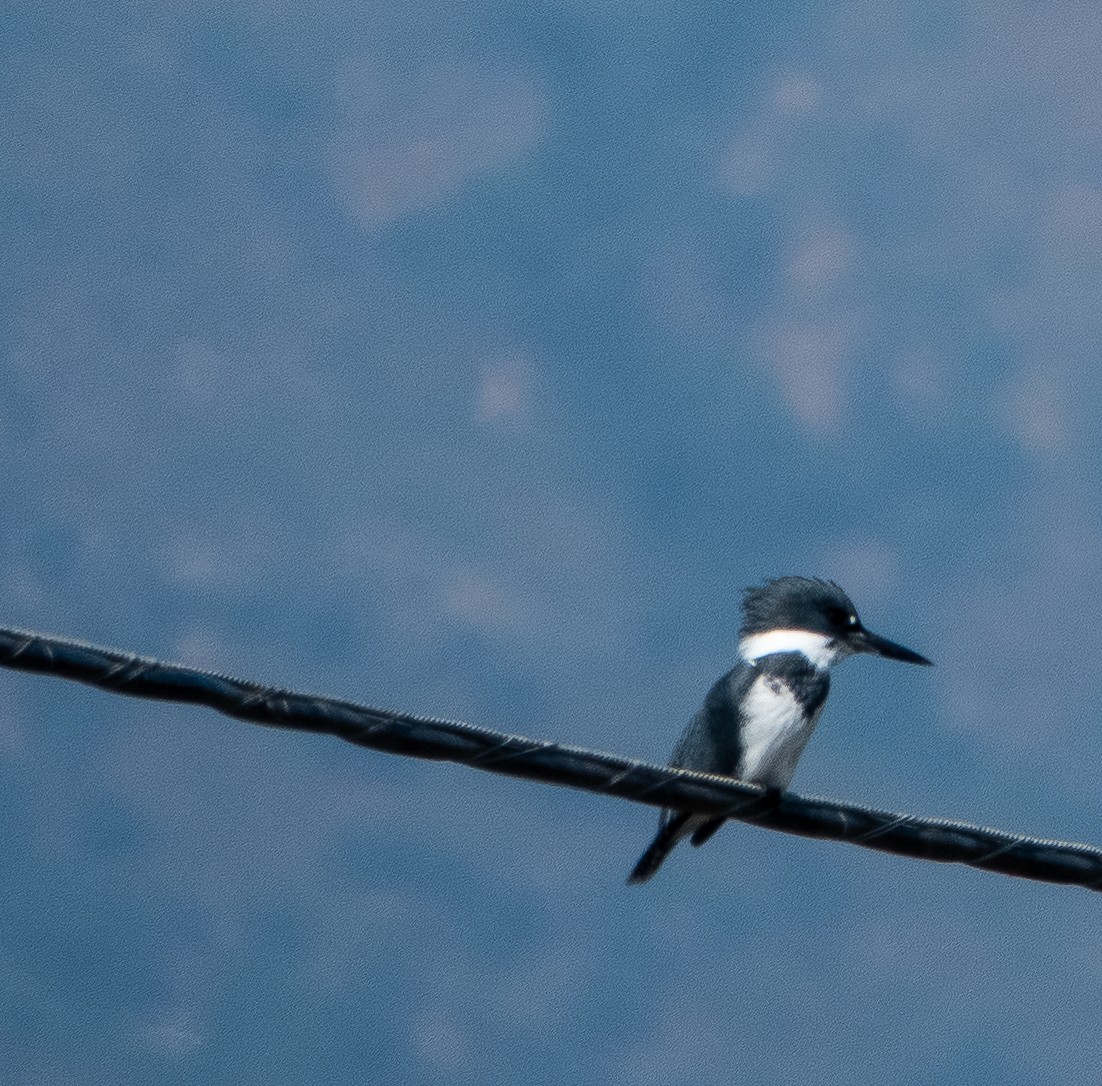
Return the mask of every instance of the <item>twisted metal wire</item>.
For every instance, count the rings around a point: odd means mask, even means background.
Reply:
[[[586,749],[502,733],[456,721],[426,718],[280,689],[78,641],[45,636],[35,632],[0,628],[0,666],[70,679],[116,693],[157,700],[204,705],[232,717],[262,725],[334,736],[370,749],[428,759],[450,761],[504,775],[562,785],[658,807],[673,807],[726,817],[801,836],[843,841],[878,851],[939,862],[959,863],[1004,875],[1102,890],[1102,849],[1087,845],[1018,835],[962,822],[925,818],[788,793],[775,798],[759,785],[641,762]]]

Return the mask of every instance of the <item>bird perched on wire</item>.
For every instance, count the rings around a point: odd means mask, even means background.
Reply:
[[[850,598],[833,582],[789,575],[745,591],[738,664],[714,684],[675,747],[670,765],[761,784],[777,793],[788,786],[829,694],[829,667],[856,653],[865,653],[927,666],[932,662],[918,654],[865,629]],[[629,876],[628,883],[641,883],[651,878],[677,843],[687,837],[695,847],[706,842],[726,820],[722,817],[669,809],[662,811],[658,833]]]

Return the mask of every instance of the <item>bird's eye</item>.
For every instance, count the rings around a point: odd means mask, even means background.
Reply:
[[[858,628],[860,624],[856,615],[848,610],[838,607],[831,607],[826,609],[825,616],[832,627],[837,630],[853,630]]]

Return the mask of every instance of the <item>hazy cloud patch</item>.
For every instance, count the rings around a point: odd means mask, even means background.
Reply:
[[[793,417],[805,430],[814,435],[826,435],[838,432],[844,422],[846,406],[846,382],[850,352],[855,341],[854,322],[841,319],[824,323],[805,323],[794,315],[790,321],[766,324],[758,333],[761,354],[770,365],[778,382],[782,396]]]
[[[170,1013],[162,1019],[147,1026],[140,1031],[140,1036],[149,1049],[158,1054],[168,1056],[184,1056],[202,1047],[204,1043],[204,1037],[192,1013],[185,1010],[179,1010]]]
[[[521,355],[488,360],[483,363],[475,394],[475,417],[481,423],[522,422],[531,414],[535,407],[535,375],[531,363]]]
[[[345,209],[366,229],[377,229],[414,212],[435,205],[453,196],[471,177],[496,171],[520,161],[539,143],[545,127],[547,106],[533,79],[517,71],[498,70],[457,62],[413,71],[382,71],[365,68],[347,76],[342,85],[345,119],[332,145],[332,178]]]
[[[830,578],[836,580],[851,596],[859,607],[877,605],[890,596],[901,565],[901,557],[897,550],[884,541],[869,537],[853,537],[839,540],[827,546],[822,556],[820,566]]]

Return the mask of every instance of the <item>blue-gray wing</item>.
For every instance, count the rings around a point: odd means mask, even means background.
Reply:
[[[742,755],[738,724],[738,707],[757,674],[756,669],[742,666],[733,669],[717,681],[710,690],[701,708],[694,716],[678,741],[670,760],[670,766],[729,776],[735,776]],[[696,837],[705,831],[709,837],[724,820],[673,809],[662,810],[658,832],[629,876],[628,883],[642,883],[655,874],[671,850],[686,836]]]
[[[739,706],[759,673],[755,668],[741,666],[733,669],[714,683],[699,711],[695,714],[674,748],[670,763],[674,767],[685,768],[728,776],[735,776],[742,756],[739,722]]]

